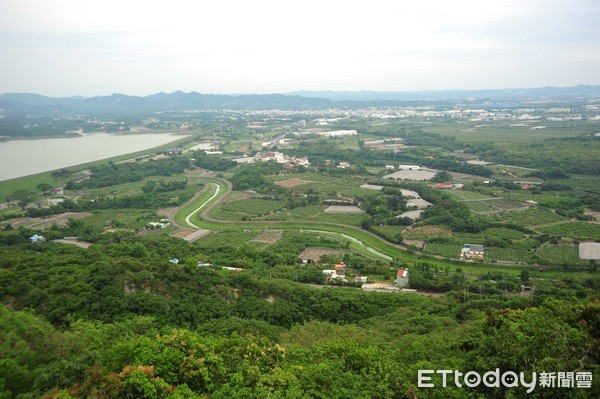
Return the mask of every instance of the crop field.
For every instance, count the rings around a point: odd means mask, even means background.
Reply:
[[[440,226],[421,226],[419,227],[411,227],[403,231],[403,237],[407,239],[414,240],[422,240],[433,237],[451,237],[452,233],[450,229],[446,227]]]
[[[406,227],[400,226],[384,225],[382,226],[376,226],[372,227],[372,231],[377,234],[382,236],[388,240],[394,242],[398,242],[398,238],[403,236],[402,234]]]
[[[524,211],[503,213],[496,216],[497,217],[504,222],[509,222],[524,226],[531,226],[544,224],[564,220],[565,218],[545,209],[535,208],[530,208]]]
[[[243,201],[252,198],[252,195],[248,193],[240,191],[232,191],[225,197],[224,201],[225,203],[239,201]]]
[[[445,191],[456,199],[463,200],[477,200],[488,199],[492,197],[490,195],[484,194],[477,192],[460,189],[455,189]]]
[[[544,264],[555,264],[560,265],[565,264],[571,264],[580,262],[578,250],[577,246],[573,245],[544,245],[536,251],[536,254],[539,259],[539,263]]]
[[[462,233],[454,232],[453,236],[460,240],[462,240],[466,243],[468,242],[476,244],[480,242],[474,242],[476,241],[480,241],[482,242],[486,240],[521,240],[525,238],[524,234],[520,231],[502,227],[500,228],[489,228],[481,233]]]
[[[437,255],[449,258],[453,258],[456,259],[460,257],[460,253],[462,246],[461,244],[445,244],[431,243],[427,243],[424,248],[423,253],[433,255]]]
[[[292,188],[301,185],[309,184],[315,182],[313,181],[296,178],[286,180],[278,181],[274,184],[281,186],[285,188]]]
[[[357,226],[361,224],[364,218],[364,214],[328,214],[323,212],[326,206],[320,205],[315,205],[313,206],[299,207],[287,210],[284,212],[278,212],[262,219],[262,220],[281,221],[303,221],[312,222],[337,223]]]
[[[485,247],[485,260],[490,261],[494,260],[497,261],[501,261],[517,263],[525,263],[530,262],[531,258],[533,254],[529,248],[516,246],[512,246],[508,248]]]
[[[154,211],[145,209],[131,209],[115,209],[94,211],[92,215],[85,218],[84,221],[93,227],[110,230],[112,228],[138,229],[145,226],[148,222],[157,221],[158,218]]]
[[[324,213],[330,214],[332,213],[336,214],[334,213],[340,214],[338,213],[349,214],[361,214],[365,212],[361,209],[355,206],[339,206],[333,205],[328,207],[324,210]]]
[[[591,124],[575,126],[567,123],[561,123],[543,122],[548,128],[537,130],[533,130],[530,128],[541,123],[534,123],[529,126],[520,126],[510,127],[503,123],[499,123],[485,122],[486,126],[474,127],[484,123],[457,124],[454,122],[440,122],[431,124],[427,127],[428,131],[451,136],[455,136],[458,140],[466,142],[489,141],[502,144],[507,144],[528,143],[536,141],[541,141],[547,138],[554,138],[567,137],[577,133],[592,133],[597,131],[597,127]]]
[[[497,209],[486,203],[479,201],[467,201],[469,202],[465,202],[466,206],[467,206],[471,212],[478,214],[482,214],[498,212],[498,209]]]
[[[311,260],[315,263],[319,261],[320,257],[324,255],[331,255],[344,253],[345,251],[340,249],[324,248],[310,247],[306,247],[299,256],[300,259],[305,260]]]
[[[281,238],[283,231],[284,230],[266,230],[256,237],[255,237],[249,242],[255,242],[271,244],[276,242]]]
[[[9,224],[14,228],[21,227],[36,229],[45,229],[55,224],[59,226],[65,226],[69,219],[82,219],[91,216],[92,214],[88,212],[70,212],[42,218],[33,218],[29,217],[8,219],[0,223],[0,226],[4,227]]]
[[[264,216],[281,209],[285,207],[286,203],[285,201],[276,201],[261,199],[248,199],[246,200],[226,203],[222,205],[222,209],[226,211],[252,215],[257,216]]]
[[[526,207],[526,205],[514,200],[506,198],[496,198],[498,199],[485,200],[481,201],[484,203],[498,209],[499,210],[503,210],[507,211],[512,210],[521,209]]]
[[[579,240],[589,240],[600,241],[600,224],[583,222],[571,222],[548,226],[537,228],[538,231],[549,234],[562,237],[567,237]]]
[[[261,232],[253,230],[251,231],[229,231],[215,232],[197,241],[193,244],[197,249],[208,248],[214,248],[229,247],[243,244],[255,238]]]

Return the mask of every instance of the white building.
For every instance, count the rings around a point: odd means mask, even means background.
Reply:
[[[420,170],[421,168],[420,166],[416,165],[405,165],[401,164],[398,166],[398,170]]]
[[[355,130],[338,130],[336,131],[327,131],[319,133],[319,135],[327,137],[332,137],[351,136],[355,136],[359,133]]]
[[[409,273],[407,269],[403,269],[405,270],[398,270],[397,274],[396,285],[397,287],[404,288],[408,286],[409,280]]]

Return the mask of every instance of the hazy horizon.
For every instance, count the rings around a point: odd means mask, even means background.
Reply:
[[[145,97],[160,94],[173,94],[178,92],[182,92],[186,94],[192,93],[196,93],[204,95],[245,96],[250,95],[303,95],[297,93],[325,93],[329,92],[334,93],[359,93],[403,94],[422,93],[429,92],[433,93],[440,92],[452,92],[489,91],[502,91],[531,90],[552,88],[559,89],[563,89],[581,87],[599,87],[600,85],[582,83],[570,86],[554,86],[548,85],[536,87],[510,87],[492,88],[470,89],[457,88],[416,90],[407,91],[395,90],[371,90],[367,89],[363,90],[337,90],[325,89],[305,90],[301,89],[287,92],[267,92],[263,93],[251,92],[240,92],[236,93],[224,92],[201,92],[194,90],[184,91],[186,90],[162,91],[139,95],[122,92],[117,92],[85,96],[78,94],[67,96],[55,96],[42,93],[32,92],[0,92],[0,95],[22,94],[39,95],[51,98],[89,98],[116,95],[122,95],[136,97]]]
[[[493,0],[483,3],[474,0],[403,2],[376,0],[366,5],[335,1],[280,2],[268,0],[245,2],[235,0],[206,4],[195,4],[178,0],[167,3],[152,1],[118,1],[33,0],[28,2],[5,0],[0,18],[0,93],[36,93],[54,97],[99,96],[117,93],[139,96],[178,91],[217,94],[264,94],[300,91],[363,91],[404,92],[442,90],[488,90],[514,88],[565,87],[600,84],[600,3],[592,0],[534,0],[525,2],[514,0]]]

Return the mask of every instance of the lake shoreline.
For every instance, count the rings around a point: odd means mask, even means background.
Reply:
[[[68,179],[57,179],[51,176],[51,173],[67,167],[59,167],[39,172],[0,181],[0,201],[5,201],[13,193],[18,190],[36,191],[36,186],[41,183],[46,183],[55,186],[65,184]],[[117,162],[149,154],[159,151],[163,151],[175,147],[187,144],[192,142],[194,135],[200,132],[193,133],[189,132],[184,133],[179,132],[176,139],[164,144],[145,149],[85,162],[69,166],[74,172],[80,171],[109,161]]]

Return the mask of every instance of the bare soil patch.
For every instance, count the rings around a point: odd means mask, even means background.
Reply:
[[[65,226],[69,219],[81,219],[92,215],[92,213],[86,212],[69,212],[63,214],[50,216],[43,218],[18,218],[6,220],[4,224],[10,224],[14,227],[25,227],[35,229],[43,229],[57,223],[58,226]]]
[[[419,227],[409,227],[402,233],[405,238],[410,240],[419,239],[424,239],[432,237],[451,237],[451,230],[445,227],[435,226],[423,226]]]
[[[184,229],[180,229],[170,234],[170,236],[183,239],[189,242],[193,242],[207,235],[212,231],[208,230],[198,230]]]
[[[276,242],[281,238],[283,231],[281,230],[273,230],[271,231],[265,231],[260,235],[249,241],[252,242],[258,242],[271,244]]]
[[[345,252],[344,250],[327,248],[308,247],[298,256],[304,261],[312,260],[310,261],[315,262],[319,262],[321,256],[325,255],[340,254]]]
[[[225,202],[230,202],[241,201],[246,200],[252,198],[252,194],[246,192],[238,191],[233,191],[229,193],[224,201]]]
[[[330,206],[323,211],[326,213],[341,213],[358,214],[363,213],[365,212],[361,209],[355,206],[343,206],[333,205],[331,206]]]
[[[285,180],[274,183],[285,188],[290,188],[301,185],[312,183],[315,181],[311,181],[297,178],[293,178],[291,179]]]
[[[170,213],[171,214],[179,208],[176,207],[166,207],[168,208],[163,208],[158,210],[157,213],[158,216],[169,217]]]

